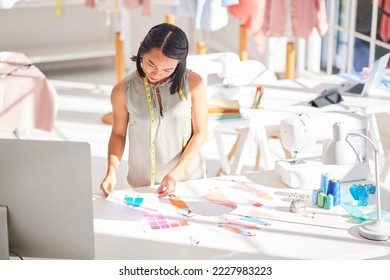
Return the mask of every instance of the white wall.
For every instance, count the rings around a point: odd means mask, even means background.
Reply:
[[[11,10],[0,9],[0,51],[18,51],[23,52],[30,56],[69,52],[86,44],[86,49],[79,52],[93,52],[96,47],[96,54],[103,48],[111,50],[111,57],[115,54],[114,34],[121,28],[117,17],[111,17],[112,25],[108,26],[106,22],[106,11],[85,7],[85,0],[63,0],[61,17],[55,17],[55,1],[49,0],[36,0],[30,1],[22,0]],[[229,14],[229,22],[227,26],[217,31],[195,30],[195,19],[175,17],[175,24],[179,26],[187,33],[190,43],[190,53],[195,55],[197,42],[202,39],[206,44],[207,52],[239,52],[239,20]],[[141,15],[142,8],[127,13],[124,50],[127,68],[134,67],[128,58],[136,52],[140,42],[151,27],[165,21],[165,16],[171,12],[169,5],[152,4],[151,17]],[[249,59],[258,60],[268,67],[272,72],[283,73],[285,68],[286,54],[286,38],[271,39],[268,43],[269,47],[264,54],[258,52],[251,33],[247,30],[247,48]],[[42,4],[34,6],[33,2]],[[63,66],[59,62],[57,68]],[[302,53],[308,53],[304,49]],[[300,59],[306,60],[305,56]],[[74,48],[69,50],[69,46]]]
[[[60,53],[67,51],[66,47],[70,45],[77,46],[84,44],[104,44],[111,43],[114,51],[114,33],[119,30],[119,25],[113,17],[111,26],[106,25],[106,15],[104,11],[84,7],[84,0],[70,1],[63,0],[62,17],[56,17],[54,1],[44,1],[46,5],[40,4],[34,7],[33,2],[19,2],[11,9],[0,9],[0,51],[19,51],[28,54],[35,55],[41,50],[43,56],[47,51]],[[190,42],[190,53],[196,53],[196,43],[201,39],[205,41],[208,52],[225,51],[238,52],[239,23],[235,18],[230,17],[228,26],[215,32],[195,30],[194,19],[175,17],[175,24],[182,28],[187,34]],[[154,25],[165,21],[165,16],[171,11],[169,6],[156,4],[152,6],[151,17],[141,16],[141,9],[127,13],[125,51],[126,58],[134,54],[138,48],[139,43],[143,38],[148,30]],[[249,58],[258,60],[264,63],[264,55],[260,54],[255,50],[252,36],[248,31],[247,36]]]
[[[8,9],[0,9],[0,50],[13,50],[17,51],[26,49],[47,46],[59,46],[69,44],[75,44],[85,42],[99,42],[112,40],[113,36],[111,28],[105,25],[105,20],[104,13],[99,13],[80,5],[63,5],[63,15],[57,18],[55,15],[55,6],[44,6]]]
[[[229,15],[229,22],[227,26],[217,31],[197,30],[195,28],[195,19],[180,17],[175,17],[175,24],[182,28],[187,34],[190,44],[190,54],[196,54],[196,45],[198,41],[202,40],[206,42],[207,52],[238,52],[239,30],[239,21],[233,17]],[[171,11],[169,6],[155,5],[152,8],[152,17],[141,16],[139,10],[129,13],[130,34],[131,48],[137,50],[139,42],[150,28],[154,25],[165,21],[165,17]],[[247,36],[249,58],[264,61],[264,56],[256,51],[252,36],[248,31]]]
[[[376,113],[377,121],[378,125],[380,134],[381,135],[381,139],[383,146],[385,154],[386,156],[390,151],[390,132],[388,128],[388,124],[390,120],[390,113],[378,113],[377,115]]]

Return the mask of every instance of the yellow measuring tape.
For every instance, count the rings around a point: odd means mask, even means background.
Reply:
[[[150,136],[151,158],[151,173],[150,186],[155,186],[155,118],[152,103],[152,99],[151,92],[148,81],[146,77],[144,77],[144,84],[146,93],[149,112],[150,118]],[[187,143],[186,138],[187,134],[188,134],[190,118],[189,117],[189,111],[187,107],[185,121],[185,130],[183,138],[182,146],[183,151]],[[187,103],[182,89],[180,87],[179,93],[180,99],[185,103],[186,107],[190,106]],[[185,174],[186,180],[190,179],[189,171],[186,169],[184,170]]]
[[[61,0],[56,0],[56,7],[55,11],[56,13],[56,17],[61,17],[61,4],[62,6]]]

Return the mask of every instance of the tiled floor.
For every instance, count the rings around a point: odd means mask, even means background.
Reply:
[[[70,68],[63,70],[54,69],[42,70],[57,89],[59,100],[58,114],[55,123],[55,129],[50,133],[39,131],[29,131],[31,139],[53,139],[60,140],[89,142],[91,146],[92,160],[92,170],[93,190],[98,192],[98,187],[106,171],[106,163],[107,145],[111,130],[111,126],[107,125],[102,122],[102,118],[104,114],[111,111],[111,107],[109,99],[110,92],[112,85],[117,81],[113,64],[108,63],[100,65],[96,65],[89,67]],[[216,175],[219,168],[219,157],[215,140],[211,134],[202,149],[202,154],[206,160],[207,174],[210,177]],[[254,143],[250,143],[245,149],[245,156],[243,172],[252,170],[255,162],[256,152],[256,148]],[[118,174],[118,178],[117,188],[127,188],[126,178],[127,166],[126,161],[127,155],[126,150]],[[236,138],[234,131],[223,135],[225,150],[229,151]],[[271,146],[276,160],[284,155],[278,140],[271,139]],[[12,130],[1,129],[1,137],[13,137]]]

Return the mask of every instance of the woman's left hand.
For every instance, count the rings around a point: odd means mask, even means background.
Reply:
[[[159,197],[164,197],[168,195],[169,194],[174,192],[176,188],[176,181],[174,177],[168,174],[163,179],[158,189],[157,189],[156,193],[159,194]]]

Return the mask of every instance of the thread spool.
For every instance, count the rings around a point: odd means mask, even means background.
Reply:
[[[329,209],[331,209],[333,207],[334,199],[334,198],[332,194],[329,194],[325,197],[324,208]]]
[[[318,193],[318,199],[317,203],[318,207],[323,208],[324,206],[325,200],[326,194],[325,196],[324,192],[320,191]]]
[[[326,173],[322,174],[321,175],[320,189],[326,194],[328,193],[328,185],[329,181],[331,178],[330,179],[330,174]]]
[[[321,190],[317,189],[314,189],[312,193],[312,203],[313,205],[317,205],[318,201],[318,192]]]
[[[336,206],[340,204],[340,181],[335,179],[333,179],[329,181],[328,186],[328,190],[327,194],[331,194],[333,197],[334,198],[333,205]]]

